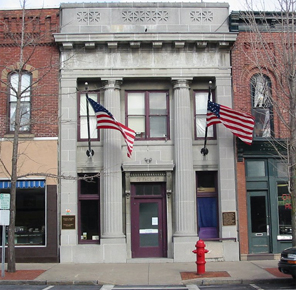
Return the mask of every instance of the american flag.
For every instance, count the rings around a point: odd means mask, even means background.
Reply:
[[[114,129],[120,131],[127,145],[127,149],[128,151],[127,156],[130,157],[133,149],[134,140],[136,135],[135,131],[131,129],[117,121],[109,111],[100,104],[96,102],[92,99],[87,97],[87,98],[94,110],[96,115],[97,121],[97,129]]]
[[[227,128],[236,136],[249,145],[252,144],[254,124],[254,118],[252,115],[234,110],[228,107],[209,101],[208,102],[207,123],[207,127],[216,124],[221,123]]]

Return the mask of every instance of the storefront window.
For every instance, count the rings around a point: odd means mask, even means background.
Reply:
[[[288,185],[284,183],[278,183],[277,187],[278,191],[278,205],[279,227],[279,239],[292,239],[291,214],[291,209],[292,211],[291,202],[291,196],[289,192],[288,191]]]
[[[100,187],[100,183],[96,173],[89,173],[87,174],[79,174],[80,179],[78,183],[78,188],[79,210],[79,243],[99,243],[99,205]]]
[[[42,188],[34,188],[34,181],[26,181],[23,183],[18,183],[16,193],[16,210],[15,233],[15,245],[45,245],[45,229],[46,225],[45,220],[45,199],[46,201],[44,182],[38,183]],[[0,182],[0,193],[10,193],[10,182],[5,182],[8,183],[8,188],[3,188],[5,186],[3,182]]]
[[[207,171],[203,171],[201,172],[197,172],[197,208],[198,228],[199,238],[204,239],[219,238],[218,224],[218,206],[217,181],[217,172]]]

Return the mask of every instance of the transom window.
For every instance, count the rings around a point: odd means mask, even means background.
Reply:
[[[251,82],[251,91],[252,99],[253,115],[255,119],[254,134],[254,138],[265,138],[271,137],[271,131],[272,121],[271,114],[272,116],[271,97],[271,82],[268,76],[260,74],[257,74],[252,77]]]
[[[205,136],[206,123],[207,111],[208,95],[208,91],[195,91],[194,93],[195,107],[195,138],[204,138]],[[210,126],[208,129],[207,137],[212,138],[214,137],[214,126]],[[211,95],[211,99],[212,101],[212,97]]]
[[[167,91],[130,91],[126,93],[127,97],[127,111],[128,127],[136,131],[136,139],[164,139],[169,138],[169,95]]]
[[[78,94],[78,109],[79,107],[78,116],[79,121],[78,124],[78,139],[81,140],[86,140],[88,139],[88,135],[87,114],[87,103],[88,105],[89,113],[90,138],[91,139],[95,140],[99,138],[99,134],[97,129],[96,126],[97,125],[95,112],[94,111],[90,104],[88,104],[87,102],[86,96],[85,92],[81,92],[79,93]],[[99,95],[100,94],[96,93],[89,92],[88,97],[98,102],[99,100]]]
[[[30,131],[30,114],[31,108],[30,110],[31,98],[31,83],[32,81],[31,74],[27,72],[17,73],[19,72],[15,72],[10,75],[9,105],[9,111],[10,115],[9,130],[14,132],[16,123],[17,121],[20,125],[20,131]],[[16,120],[16,113],[17,103],[18,97],[20,100],[20,115],[19,120]]]

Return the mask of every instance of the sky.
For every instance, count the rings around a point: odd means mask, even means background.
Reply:
[[[26,0],[26,8],[58,8],[61,3],[75,3],[106,2],[213,2],[218,3],[216,2],[222,3],[224,2],[229,3],[230,7],[229,11],[248,10],[245,5],[246,0],[186,0],[188,1],[180,0],[181,1],[175,0],[147,0],[149,1],[137,0],[133,1],[131,0],[119,1],[121,0],[115,1],[109,1],[87,0]],[[255,10],[278,10],[275,3],[278,3],[279,0],[247,0],[250,4],[252,1]],[[21,9],[21,4],[24,0],[0,0],[0,9]]]

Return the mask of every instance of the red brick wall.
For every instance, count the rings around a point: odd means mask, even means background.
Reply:
[[[279,102],[281,99],[288,103],[285,99],[278,83],[274,72],[274,68],[267,59],[269,56],[277,66],[278,72],[283,71],[282,66],[283,62],[281,53],[279,48],[281,44],[281,37],[279,33],[267,33],[263,35],[264,41],[267,44],[264,50],[260,45],[260,41],[256,41],[256,35],[253,35],[249,32],[240,32],[232,51],[232,66],[233,88],[233,107],[238,110],[251,113],[252,109],[251,89],[250,82],[252,76],[259,72],[257,65],[261,65],[265,74],[268,75],[272,83],[272,91],[273,97],[278,98]],[[240,254],[248,254],[248,231],[247,208],[246,183],[245,172],[245,162],[237,162],[237,193],[238,207],[239,227],[240,249]],[[285,126],[279,120],[277,114],[274,114],[274,133],[277,138],[282,138],[288,136],[288,132]],[[270,51],[269,55],[266,54],[266,51]]]
[[[34,38],[33,44],[25,46],[23,51],[25,64],[24,69],[32,74],[33,86],[31,92],[31,133],[36,137],[56,137],[58,134],[58,97],[59,85],[58,81],[59,75],[59,51],[57,46],[54,42],[53,33],[58,32],[59,22],[59,9],[40,9],[38,10],[26,10],[25,18],[25,31],[27,39]],[[0,130],[0,138],[9,132],[9,111],[8,94],[9,90],[7,84],[9,73],[14,70],[19,68],[20,58],[20,51],[19,39],[21,31],[22,14],[22,10],[2,10],[0,13],[0,75],[1,79],[0,90],[0,119],[1,123]]]

